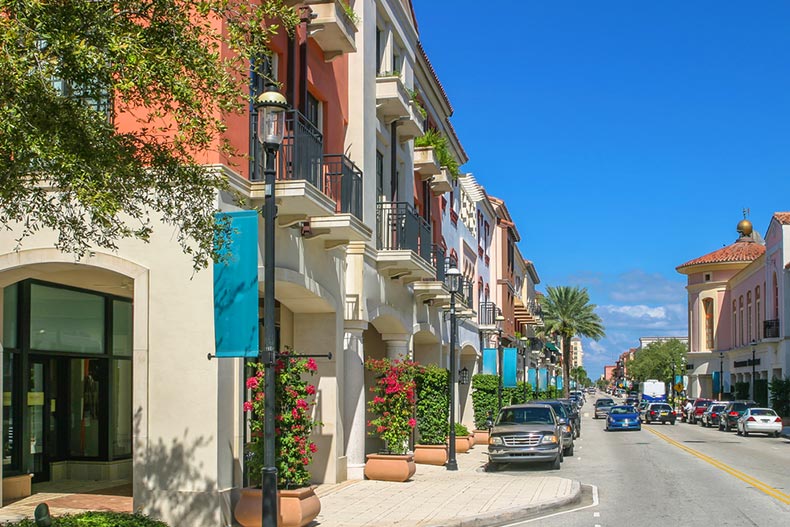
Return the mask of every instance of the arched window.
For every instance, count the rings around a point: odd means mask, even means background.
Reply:
[[[747,342],[751,342],[753,339],[753,323],[754,325],[752,314],[752,295],[750,290],[747,294],[747,339],[746,337]]]
[[[705,340],[706,350],[713,350],[714,348],[713,314],[713,299],[707,298],[703,300],[705,332]]]
[[[744,300],[742,295],[741,295],[738,302],[739,306],[739,322],[740,344],[745,344],[744,317]]]
[[[736,346],[738,341],[737,328],[737,307],[736,300],[732,300],[732,324],[731,322],[732,329],[732,347]]]
[[[763,327],[762,319],[760,291],[760,286],[757,286],[755,290],[755,300],[756,322],[756,338],[760,341],[762,338],[762,325]]]
[[[779,298],[778,285],[776,273],[775,271],[773,274],[773,319],[778,321],[779,317]]]

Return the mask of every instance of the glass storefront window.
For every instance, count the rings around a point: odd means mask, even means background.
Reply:
[[[105,318],[104,313],[104,297],[97,295],[36,284],[31,284],[30,325],[30,347],[34,350],[91,353],[104,353]]]
[[[113,300],[113,309],[112,344],[113,354],[121,356],[131,356],[133,344],[132,333],[132,322],[133,318],[132,307],[132,303],[127,301]]]
[[[18,346],[17,341],[17,308],[18,288],[17,283],[4,288],[3,293],[3,314],[2,318],[3,326],[2,343],[5,348],[15,348]]]
[[[69,425],[70,429],[69,438],[69,455],[79,457],[98,457],[100,453],[100,447],[101,431],[106,425],[100,410],[100,384],[106,377],[105,361],[96,359],[70,359],[69,378]]]
[[[111,435],[111,455],[115,458],[131,456],[132,449],[132,360],[117,360],[112,362],[113,379],[112,384],[112,422],[110,427]]]
[[[16,445],[15,438],[17,434],[17,417],[14,411],[13,399],[12,395],[14,387],[13,379],[14,375],[15,355],[7,351],[3,353],[3,426],[2,430],[3,460],[3,470],[19,469],[20,465]]]

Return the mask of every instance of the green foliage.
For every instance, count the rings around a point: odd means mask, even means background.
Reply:
[[[357,14],[349,4],[342,0],[339,0],[341,6],[344,12],[350,21],[356,26],[359,24],[360,20],[359,16]]]
[[[87,512],[79,514],[59,516],[54,518],[53,525],[57,527],[169,527],[166,523],[138,514],[133,514],[109,512]],[[25,519],[18,522],[3,523],[3,527],[36,527],[36,522],[31,519]]]
[[[564,286],[554,287],[548,286],[546,295],[540,297],[543,316],[545,326],[544,331],[547,335],[558,335],[562,338],[563,346],[563,379],[570,379],[569,371],[571,360],[571,340],[574,336],[590,338],[597,341],[605,336],[605,332],[601,318],[595,312],[596,305],[590,303],[590,298],[586,288]],[[564,396],[568,395],[570,382],[565,382],[563,386]]]
[[[451,153],[449,143],[446,137],[440,131],[433,129],[429,129],[421,136],[416,138],[414,143],[415,147],[432,147],[440,166],[446,167],[454,179],[460,175],[458,163],[455,158]]]
[[[422,105],[419,100],[417,90],[409,90],[411,101],[415,107],[422,117],[423,119],[427,118],[427,111]]]
[[[465,425],[456,422],[455,425],[455,433],[457,437],[469,436],[470,434],[469,430],[468,429]]]
[[[759,406],[763,407],[767,407],[768,403],[769,381],[766,379],[757,379],[754,384],[754,395],[753,399]]]
[[[416,396],[415,390],[416,384],[415,378],[419,370],[419,365],[412,361],[390,360],[386,358],[380,360],[368,359],[365,363],[365,368],[377,374],[376,384],[369,389],[375,396],[372,400],[368,402],[368,409],[377,417],[367,422],[370,429],[369,434],[378,437],[385,442],[386,453],[397,454],[405,454],[408,447],[408,441],[416,422],[412,415],[414,408]]]
[[[449,432],[449,371],[434,365],[429,365],[421,368],[416,377],[416,384],[417,398],[416,405],[417,427],[421,444],[432,445],[439,445],[444,444]]]
[[[749,399],[750,395],[750,382],[736,382],[734,386],[735,392],[735,399]]]
[[[657,341],[651,343],[636,353],[634,359],[627,363],[628,376],[636,383],[642,382],[648,379],[654,379],[666,382],[672,381],[672,366],[674,362],[676,375],[681,375],[685,372],[686,356],[689,346],[676,339],[664,341]]]
[[[399,77],[401,72],[398,70],[393,70],[391,71],[384,71],[377,73],[377,77],[379,78],[392,77]]]
[[[498,376],[489,374],[477,374],[472,376],[472,398],[474,414],[474,424],[476,429],[481,430],[485,430],[488,417],[496,418],[497,408],[497,398]]]
[[[790,417],[790,377],[786,377],[785,379],[775,378],[770,382],[769,387],[773,408],[781,417]]]
[[[515,404],[522,404],[532,400],[534,395],[533,390],[534,390],[531,384],[518,381],[516,387],[507,388],[503,388],[503,400],[502,405],[505,406]]]
[[[56,248],[82,257],[93,245],[114,251],[120,239],[131,238],[147,241],[160,221],[172,226],[183,250],[192,257],[196,269],[207,266],[217,255],[213,239],[221,230],[214,218],[217,191],[228,187],[223,175],[202,165],[205,153],[220,150],[223,156],[241,161],[244,155],[232,150],[224,137],[227,115],[244,113],[249,103],[249,65],[267,49],[272,35],[282,28],[289,30],[297,24],[296,12],[278,0],[264,0],[260,5],[242,0],[122,0],[49,2],[0,0],[0,175],[0,225],[19,227],[19,243],[42,228],[57,232]],[[115,127],[116,116],[124,116],[123,126]],[[222,22],[224,31],[217,31],[216,22]]]
[[[277,484],[279,489],[291,489],[303,487],[310,483],[311,477],[307,468],[318,446],[309,438],[313,429],[318,423],[312,416],[312,409],[315,405],[316,387],[305,380],[302,376],[315,373],[317,366],[314,359],[293,356],[291,350],[281,351],[275,367],[275,462],[278,472]],[[250,400],[244,403],[244,412],[250,412],[250,429],[257,436],[248,447],[247,456],[247,468],[251,485],[260,485],[260,480],[264,447],[264,442],[262,438],[264,414],[264,365],[260,363],[248,363],[255,373],[246,380],[246,386],[250,391]]]
[[[558,391],[555,386],[549,386],[549,389],[542,389],[539,393],[538,400],[546,400],[555,399],[559,397]]]

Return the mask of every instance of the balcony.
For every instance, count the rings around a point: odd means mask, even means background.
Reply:
[[[411,115],[411,102],[409,94],[399,75],[389,75],[376,78],[376,107],[378,116],[386,122],[391,122],[399,118]]]
[[[438,161],[433,147],[414,147],[414,170],[420,174],[421,179],[425,180],[431,178],[431,176],[441,173],[441,168]]]
[[[437,270],[431,265],[431,227],[410,204],[402,202],[378,202],[377,207],[377,229],[378,269],[393,279],[401,279],[405,284],[420,280],[434,278]]]
[[[349,17],[341,3],[337,0],[324,1],[306,1],[316,17],[310,24],[310,35],[324,52],[324,61],[329,62],[346,53],[356,52],[355,35],[357,28],[353,20]]]
[[[779,319],[773,319],[771,320],[765,320],[763,323],[763,337],[767,339],[768,338],[780,338],[780,330]]]
[[[501,312],[494,302],[481,302],[478,311],[478,319],[479,329],[482,331],[491,332],[495,332],[498,330],[496,318]]]
[[[446,261],[444,248],[440,245],[433,244],[431,247],[431,264],[434,269],[434,277],[424,280],[415,282],[413,286],[415,296],[418,301],[427,302],[431,302],[433,306],[444,307],[450,304],[450,295],[445,282],[447,265]]]
[[[436,195],[440,195],[446,192],[452,191],[452,181],[453,177],[446,167],[441,167],[440,173],[433,176],[431,180],[431,190]]]
[[[408,109],[408,113],[400,118],[397,132],[400,142],[405,142],[411,140],[424,134],[422,122],[423,122],[423,118],[413,101],[409,101]]]

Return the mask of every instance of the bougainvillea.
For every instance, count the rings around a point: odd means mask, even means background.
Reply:
[[[368,421],[369,435],[376,436],[384,441],[386,453],[395,454],[405,454],[408,448],[408,439],[416,423],[414,418],[415,392],[416,384],[415,377],[420,367],[413,361],[390,360],[386,359],[368,359],[364,365],[367,369],[377,374],[376,382],[370,389],[373,399],[368,402],[368,408],[376,417]]]
[[[315,405],[316,387],[303,378],[306,374],[313,375],[318,368],[314,359],[300,357],[287,350],[279,353],[275,366],[275,462],[278,472],[278,489],[292,489],[306,486],[310,481],[310,476],[307,466],[311,463],[313,455],[317,450],[317,446],[310,438],[313,428],[320,424],[312,417],[312,410]],[[249,363],[254,373],[245,382],[251,398],[244,402],[243,410],[250,413],[250,425],[254,439],[248,447],[247,463],[251,485],[260,485],[264,442],[262,436],[264,425],[264,365],[260,363]]]

